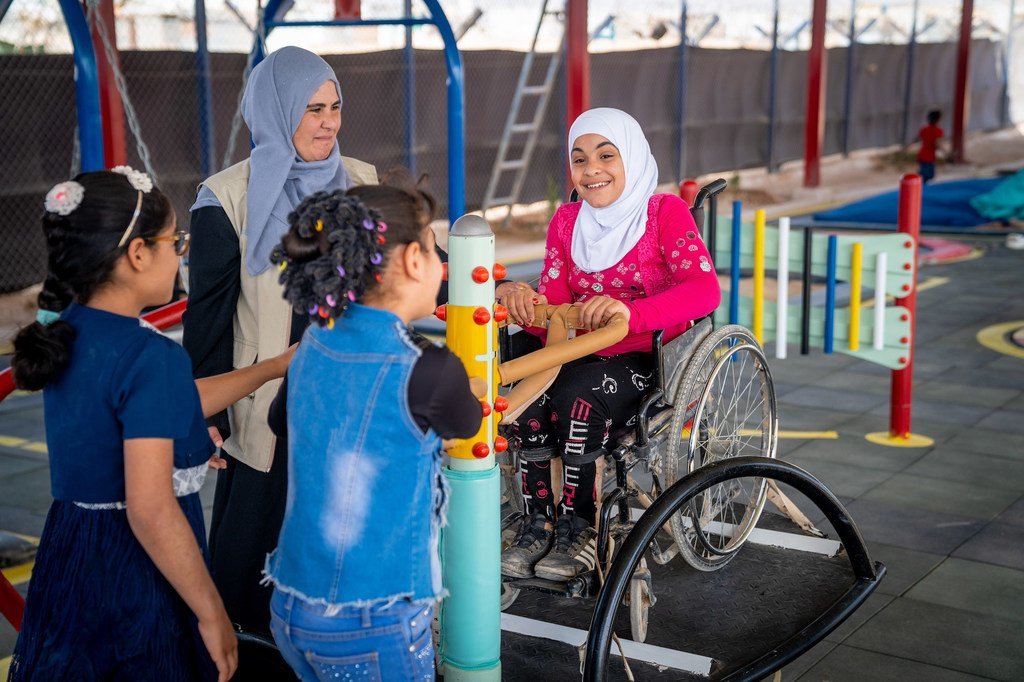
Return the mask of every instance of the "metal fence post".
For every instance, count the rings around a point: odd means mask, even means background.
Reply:
[[[913,79],[917,34],[917,25],[919,5],[919,0],[913,0],[911,30],[908,43],[907,60],[903,106],[902,126],[900,140],[904,144],[908,143],[909,123]]]
[[[686,119],[685,111],[686,103],[687,75],[687,34],[688,0],[682,0],[681,6],[680,29],[680,42],[678,51],[677,94],[677,115],[678,135],[677,142],[678,180],[682,181],[686,176],[686,133],[685,129]]]
[[[773,11],[772,45],[770,54],[769,75],[769,92],[767,138],[767,169],[769,173],[773,172],[777,169],[774,160],[775,134],[777,109],[776,100],[777,92],[778,62],[779,4],[779,0],[774,0]]]
[[[194,19],[197,42],[195,61],[196,67],[196,76],[201,172],[203,177],[209,177],[214,171],[215,147],[213,125],[212,94],[210,63],[207,39],[207,26],[205,0],[195,0],[195,14]]]

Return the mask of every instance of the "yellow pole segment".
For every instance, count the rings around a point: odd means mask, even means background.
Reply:
[[[764,292],[765,270],[765,233],[766,217],[764,209],[758,209],[755,214],[754,252],[753,259],[754,272],[753,287],[753,334],[760,344],[764,344]]]
[[[859,350],[860,322],[861,300],[862,268],[863,248],[861,243],[853,243],[851,261],[851,281],[849,328],[849,348],[850,352]]]

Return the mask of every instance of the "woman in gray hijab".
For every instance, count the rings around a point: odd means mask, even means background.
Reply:
[[[301,338],[308,320],[306,315],[295,316],[281,292],[277,269],[270,266],[269,253],[288,229],[287,214],[309,193],[378,182],[374,166],[341,156],[337,139],[341,121],[342,93],[333,70],[321,57],[300,48],[287,46],[272,53],[253,70],[244,90],[242,108],[254,145],[249,158],[203,181],[191,213],[190,297],[184,320],[184,345],[191,357],[196,377],[218,374],[279,353]],[[275,439],[267,424],[268,408],[280,384],[275,380],[209,421],[222,437],[226,457],[217,481],[209,541],[214,578],[231,619],[248,632],[268,633],[270,589],[259,584],[266,554],[276,546],[286,499],[287,447]],[[238,679],[245,679],[245,664],[240,664]]]

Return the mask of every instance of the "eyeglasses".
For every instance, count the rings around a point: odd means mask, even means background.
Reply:
[[[146,241],[151,243],[155,242],[168,241],[172,242],[177,256],[184,256],[188,251],[190,239],[190,234],[183,230],[179,230],[172,235],[160,236],[148,238]]]

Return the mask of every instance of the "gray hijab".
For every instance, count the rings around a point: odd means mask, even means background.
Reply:
[[[326,160],[309,162],[300,159],[291,139],[302,118],[310,98],[325,81],[331,80],[338,89],[339,101],[342,95],[333,69],[318,55],[298,47],[284,47],[272,53],[253,69],[246,85],[242,103],[243,117],[251,133],[254,146],[250,155],[250,175],[247,194],[247,236],[246,267],[252,276],[258,275],[270,267],[269,255],[288,229],[288,215],[302,199],[318,191],[349,188],[350,182],[342,163],[337,141]]]

